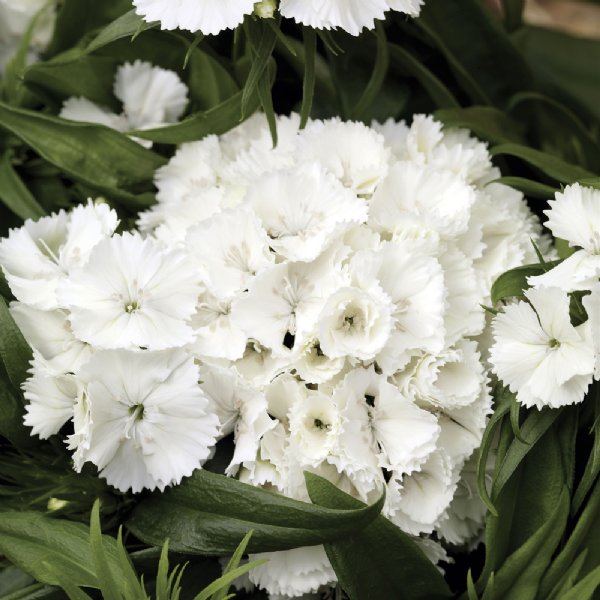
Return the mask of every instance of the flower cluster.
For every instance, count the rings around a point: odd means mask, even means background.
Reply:
[[[223,136],[183,145],[155,177],[158,203],[139,216],[137,233],[115,233],[118,217],[104,204],[90,204],[15,229],[0,244],[0,264],[16,299],[10,311],[36,352],[26,388],[27,423],[42,438],[57,433],[68,420],[74,421],[68,440],[77,469],[86,461],[94,462],[109,482],[121,489],[163,488],[180,480],[206,459],[216,439],[232,434],[236,447],[225,474],[306,501],[304,471],[318,473],[362,501],[372,502],[386,489],[385,515],[416,539],[436,562],[445,554],[436,540],[465,544],[478,532],[484,514],[473,507],[473,454],[479,444],[492,405],[482,357],[490,283],[502,272],[536,258],[530,239],[543,246],[540,227],[519,192],[498,183],[486,146],[463,130],[445,129],[430,117],[416,115],[411,126],[391,121],[371,126],[338,120],[312,121],[300,132],[298,115],[278,118],[279,143],[274,149],[264,115],[257,115]],[[335,575],[322,546],[268,554],[270,562],[252,571],[251,580],[275,596],[294,597],[334,583]]]
[[[526,300],[508,305],[494,320],[493,327],[495,342],[491,350],[490,360],[497,375],[515,393],[519,402],[528,407],[558,407],[582,402],[592,379],[600,380],[599,342],[600,336],[600,215],[600,191],[574,184],[557,193],[555,200],[549,202],[550,209],[544,211],[548,219],[546,225],[556,237],[567,241],[573,250],[572,254],[562,262],[549,264],[543,274],[528,277],[529,288],[525,293]]]
[[[363,28],[374,29],[376,19],[384,19],[386,11],[393,10],[417,17],[424,0],[320,0],[309,2],[305,0],[264,0],[220,0],[216,2],[207,0],[133,0],[137,13],[149,22],[159,21],[163,29],[174,29],[178,28],[193,31],[200,31],[205,34],[216,34],[225,29],[235,28],[242,23],[246,15],[254,14],[264,18],[272,18],[277,9],[283,17],[294,19],[297,23],[319,29],[327,29],[340,28],[355,36],[359,35]]]
[[[31,25],[32,29],[30,41],[30,60],[34,60],[38,54],[44,50],[50,41],[54,27],[55,14],[53,4],[45,0],[0,0],[0,75],[8,61],[16,52],[23,37]]]

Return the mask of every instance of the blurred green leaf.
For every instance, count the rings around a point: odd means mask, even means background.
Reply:
[[[200,469],[180,485],[161,494],[156,493],[141,501],[135,508],[127,526],[138,538],[152,545],[160,545],[167,537],[174,551],[208,555],[233,554],[241,538],[252,528],[255,532],[249,544],[249,552],[259,552],[314,545],[330,540],[342,538],[366,526],[379,514],[383,500],[371,506],[353,510],[337,510],[318,507],[251,486],[229,478]]]
[[[86,48],[86,52],[90,53],[117,40],[124,38],[131,38],[143,31],[156,27],[159,23],[148,23],[142,19],[142,17],[136,14],[135,9],[133,9],[128,12],[120,16],[104,28],[92,41]]]
[[[27,219],[37,219],[46,215],[46,211],[40,206],[14,169],[12,165],[10,153],[6,152],[0,159],[0,200],[15,214],[24,220]]]
[[[14,387],[18,389],[28,376],[29,363],[32,357],[32,351],[22,334],[10,313],[8,306],[4,298],[0,296],[0,331],[3,333],[0,336],[0,357],[3,363],[9,378]]]
[[[525,196],[533,198],[546,200],[553,199],[555,193],[558,189],[536,181],[520,177],[510,176],[501,177],[493,181],[492,183],[500,183],[509,186],[522,192]]]
[[[383,516],[379,516],[363,530],[347,536],[335,542],[325,543],[325,549],[337,575],[340,584],[351,600],[382,600],[388,598],[401,598],[405,600],[436,600],[453,596],[441,574],[411,538]],[[305,473],[307,488],[312,501],[329,509],[344,509],[350,511],[367,510],[364,504],[341,491],[334,485],[310,473]]]

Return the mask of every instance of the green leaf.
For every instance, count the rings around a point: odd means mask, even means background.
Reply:
[[[90,547],[88,527],[80,523],[50,518],[38,512],[0,512],[0,550],[10,561],[42,583],[53,585],[60,585],[61,581],[67,581],[76,586],[99,588]],[[115,540],[107,536],[103,536],[103,543],[106,560],[110,569],[111,577],[115,578],[121,570]]]
[[[522,297],[525,290],[529,288],[527,281],[527,277],[540,275],[557,265],[561,261],[551,261],[544,264],[527,265],[515,268],[508,271],[499,276],[492,285],[491,296],[493,305],[507,298],[518,297]]]
[[[254,560],[230,571],[229,573],[225,574],[213,582],[203,590],[199,594],[195,596],[194,600],[207,600],[215,593],[224,588],[228,589],[231,584],[237,579],[257,566],[269,562],[266,560]]]
[[[519,28],[522,24],[522,19],[525,2],[525,0],[503,0],[504,18],[505,25],[508,31],[513,31]]]
[[[242,92],[238,92],[227,100],[210,110],[194,114],[177,124],[160,128],[133,132],[137,137],[167,144],[179,144],[199,140],[210,134],[220,135],[228,131],[240,122]],[[259,106],[258,94],[254,95],[248,111],[248,116],[254,112]]]
[[[536,443],[552,425],[562,411],[561,409],[544,408],[542,411],[531,411],[525,421],[521,428],[521,433],[523,440],[515,438],[506,453],[500,466],[495,474],[494,481],[492,488],[492,498],[497,497],[503,487]]]
[[[520,177],[512,176],[503,176],[491,182],[492,183],[500,183],[514,188],[520,191],[528,197],[547,200],[553,199],[555,194],[559,189],[536,181]]]
[[[447,60],[461,86],[475,104],[493,104],[501,106],[514,92],[529,88],[531,84],[532,76],[526,63],[506,33],[479,0],[444,0],[426,2],[416,23],[428,34]]]
[[[11,162],[10,153],[6,152],[0,160],[0,200],[15,214],[24,220],[27,219],[37,219],[46,215],[46,211],[40,206],[14,169]]]
[[[390,59],[388,45],[383,27],[380,23],[376,22],[375,35],[377,44],[376,49],[375,62],[372,69],[371,76],[358,102],[351,111],[350,116],[352,120],[360,120],[366,117],[370,108],[377,99],[384,84],[390,63]]]
[[[0,598],[3,598],[7,595],[21,590],[29,586],[34,582],[33,578],[10,563],[0,565]]]
[[[143,31],[157,27],[157,22],[148,23],[132,9],[128,12],[122,15],[105,27],[92,41],[85,49],[86,53],[90,53],[117,40],[124,38],[130,38],[138,34]]]
[[[10,313],[8,306],[4,298],[0,296],[0,331],[2,331],[0,338],[0,357],[4,365],[9,378],[14,387],[18,390],[28,376],[29,364],[32,358],[32,351],[30,347],[27,343]]]
[[[238,567],[245,552],[250,539],[254,532],[251,529],[245,536],[228,562],[223,572],[223,576],[229,573],[234,569]],[[228,592],[228,587],[222,587],[219,591],[215,592],[211,598],[211,600],[224,600]]]
[[[600,566],[592,571],[566,593],[562,595],[561,600],[588,600],[592,598],[595,592],[600,586]]]
[[[493,156],[506,155],[517,157],[523,160],[543,173],[559,182],[569,184],[585,178],[593,177],[594,174],[576,165],[570,164],[563,160],[555,156],[518,144],[509,143],[499,145],[491,148],[490,153]]]
[[[304,129],[307,123],[311,113],[315,89],[316,75],[315,71],[316,67],[316,57],[317,39],[314,29],[309,27],[303,27],[304,53],[304,64],[303,95],[300,113],[300,129]]]
[[[43,114],[38,112],[19,109],[0,103],[0,126],[18,137],[46,160],[60,169],[75,180],[85,183],[102,192],[134,208],[140,208],[148,206],[150,202],[145,196],[137,196],[127,191],[143,185],[149,186],[155,170],[166,163],[166,159],[144,148],[124,135],[103,126],[72,122]]]
[[[458,108],[460,105],[452,93],[437,76],[424,65],[422,61],[402,47],[393,43],[389,43],[389,49],[391,61],[391,69],[395,71],[400,67],[405,72],[417,79],[438,108]]]
[[[249,552],[259,552],[314,545],[343,537],[366,526],[380,512],[383,499],[371,506],[349,511],[322,508],[301,502],[201,469],[180,485],[159,494],[155,493],[140,502],[134,510],[128,526],[137,537],[149,544],[160,545],[169,537],[172,550],[186,553],[210,555],[232,554],[240,541],[251,528],[255,531],[249,544]]]
[[[35,444],[36,440],[30,436],[30,429],[25,427],[23,420],[25,411],[22,399],[15,394],[8,384],[0,379],[0,436],[4,437],[10,441],[12,445],[18,448],[25,448]]]
[[[452,108],[435,111],[435,116],[447,126],[454,127],[467,128],[480,138],[493,143],[510,142],[519,142],[524,139],[517,123],[505,113],[493,107],[481,106],[473,106],[466,108]]]
[[[588,551],[584,549],[577,557],[569,567],[564,575],[548,597],[547,600],[560,600],[565,592],[572,588],[579,576],[583,567]],[[538,598],[540,596],[538,592]]]
[[[367,527],[336,542],[325,543],[325,548],[341,586],[352,600],[380,600],[390,598],[401,598],[405,600],[433,600],[451,597],[451,593],[441,574],[410,537],[384,517],[380,515]],[[365,510],[364,504],[346,494],[330,483],[310,473],[305,473],[307,488],[312,501],[330,509]]]

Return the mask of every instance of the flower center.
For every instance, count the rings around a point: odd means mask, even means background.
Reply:
[[[554,338],[549,341],[549,346],[551,349],[555,349],[560,347],[561,346],[561,342],[558,340]]]
[[[315,428],[319,429],[320,430],[328,430],[331,428],[331,424],[324,423],[320,418],[315,418],[313,422]]]
[[[138,311],[140,307],[137,301],[129,301],[129,302],[125,304],[125,309],[128,314],[134,313],[134,312]]]
[[[132,420],[135,421],[139,421],[143,419],[144,415],[144,405],[142,404],[137,404],[139,405],[134,405],[129,408],[129,414]]]

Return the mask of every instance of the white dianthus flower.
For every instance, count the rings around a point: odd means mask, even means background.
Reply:
[[[192,358],[180,350],[146,353],[118,350],[97,352],[81,371],[81,377],[85,381],[91,416],[89,448],[84,455],[85,460],[94,463],[108,483],[123,491],[130,489],[135,493],[145,489],[164,488],[188,476],[207,459],[218,434],[218,417],[209,411],[209,400],[198,385],[199,371]]]
[[[118,224],[117,214],[105,204],[94,204],[90,201],[87,205],[80,205],[68,214],[63,211],[42,218],[37,221],[27,220],[22,228],[10,230],[8,238],[0,240],[0,264],[13,294],[20,301],[34,308],[42,310],[53,310],[60,307],[55,293],[60,283],[65,281],[72,271],[84,265],[95,246],[112,235]]]
[[[568,241],[570,246],[580,248],[554,268],[539,276],[528,277],[528,283],[533,286],[557,287],[566,292],[591,289],[598,281],[600,274],[600,218],[598,208],[600,201],[600,190],[582,186],[576,183],[565,188],[563,192],[556,192],[555,199],[548,202],[550,209],[543,212],[549,217],[545,224],[555,237]]]
[[[114,94],[123,106],[123,113],[117,114],[82,97],[71,97],[64,102],[60,116],[66,119],[85,122],[98,123],[125,133],[130,131],[156,128],[177,122],[183,114],[188,102],[188,89],[175,72],[157,67],[145,61],[137,60],[133,63],[126,63],[117,69],[114,86]],[[151,148],[152,142],[135,138],[140,144]]]
[[[189,322],[195,310],[200,285],[185,255],[177,251],[165,251],[149,239],[144,240],[137,234],[126,233],[101,242],[93,250],[86,265],[71,275],[69,279],[63,282],[58,292],[61,304],[70,310],[70,322],[76,337],[99,348],[145,348],[156,350],[179,346],[192,341],[192,329]]]
[[[528,289],[524,294],[530,303],[521,302],[507,306],[494,318],[493,327],[495,342],[490,351],[490,361],[496,374],[517,396],[518,401],[528,407],[535,406],[540,409],[545,406],[558,407],[581,402],[592,379],[594,368],[594,349],[589,321],[576,327],[571,324],[569,314],[569,296],[558,288]]]

